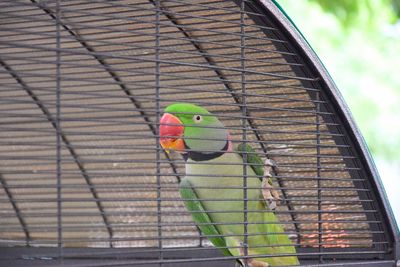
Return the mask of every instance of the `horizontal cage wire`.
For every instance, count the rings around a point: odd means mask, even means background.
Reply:
[[[0,4],[0,255],[0,266],[15,266],[38,261],[42,264],[65,264],[69,266],[185,266],[207,262],[207,266],[234,266],[236,260],[247,266],[263,261],[271,265],[310,264],[370,260],[384,264],[391,259],[393,242],[377,190],[346,120],[321,77],[263,3],[270,1],[114,0],[2,0]],[[200,203],[205,210],[187,210],[194,203]],[[210,220],[195,219],[206,214]]]

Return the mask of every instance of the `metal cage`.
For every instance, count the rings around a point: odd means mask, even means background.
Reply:
[[[262,157],[274,159],[273,173],[274,187],[278,190],[282,200],[274,212],[295,246],[301,265],[319,264],[351,266],[392,266],[399,259],[398,232],[377,172],[361,136],[340,94],[323,66],[305,40],[276,3],[270,0],[158,0],[1,0],[0,8],[0,266],[233,266],[234,259],[222,255],[197,228],[183,204],[178,191],[179,181],[185,176],[184,161],[179,155],[165,153],[159,145],[159,120],[165,107],[174,102],[188,102],[204,106],[219,117],[230,131],[234,142],[248,142]]]

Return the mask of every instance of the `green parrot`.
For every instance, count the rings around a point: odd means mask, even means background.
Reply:
[[[181,153],[185,160],[186,176],[180,182],[180,193],[186,207],[191,213],[194,220],[204,235],[227,256],[235,256],[240,264],[252,267],[298,265],[299,261],[295,255],[296,251],[274,213],[266,203],[263,192],[264,164],[261,159],[249,145],[234,145],[228,131],[218,118],[204,108],[193,104],[183,103],[178,103],[168,106],[160,120],[160,144],[168,152],[172,150]],[[245,255],[244,234],[244,196],[243,182],[244,176],[243,157],[247,160],[246,174],[247,178],[247,234],[247,253],[249,257],[245,259],[239,259]],[[266,254],[270,255],[279,254],[290,254],[287,256],[261,257]]]

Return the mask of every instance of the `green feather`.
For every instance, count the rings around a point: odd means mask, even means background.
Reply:
[[[210,218],[204,209],[203,206],[199,200],[197,195],[192,185],[187,179],[183,179],[180,184],[180,193],[186,207],[191,214],[193,219],[201,231],[203,235],[206,235],[211,242],[212,242],[214,246],[220,249],[222,253],[226,256],[233,256],[229,250],[227,249],[227,245],[224,238],[218,230],[213,224]],[[237,262],[241,264],[240,260]]]
[[[186,208],[190,211],[193,218],[204,235],[211,236],[216,236],[214,237],[208,237],[211,242],[217,247],[221,249],[224,255],[228,256],[232,256],[228,249],[226,249],[226,244],[225,240],[221,235],[217,229],[212,223],[211,219],[205,211],[201,203],[198,199],[197,195],[189,181],[185,179],[183,179],[180,184],[180,192],[181,196],[184,201]]]
[[[264,175],[264,163],[262,159],[250,145],[241,143],[242,144],[239,144],[235,150],[235,151],[239,153],[243,159],[243,155],[247,155],[246,158],[247,162],[253,170],[258,177],[259,175],[260,179],[262,179]]]

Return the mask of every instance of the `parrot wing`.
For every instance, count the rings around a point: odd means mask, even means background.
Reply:
[[[271,169],[271,165],[267,165],[270,161],[268,159],[265,163],[261,158],[256,152],[250,145],[241,143],[237,147],[236,152],[243,158],[246,153],[246,162],[252,169],[256,175],[262,182],[261,191],[262,195],[264,199],[263,205],[267,205],[270,210],[275,210],[277,206],[277,201],[280,197],[277,191],[273,188],[272,175],[270,171]]]
[[[243,159],[243,155],[246,154],[247,156],[246,158],[247,162],[253,170],[256,175],[262,180],[264,176],[264,163],[262,159],[250,145],[240,143],[237,147],[236,151]]]
[[[197,225],[203,234],[212,242],[214,246],[220,249],[225,256],[233,256],[227,247],[226,241],[223,236],[218,230],[215,226],[205,210],[194,189],[191,183],[187,179],[183,179],[180,184],[180,193],[183,200],[187,209],[188,209]],[[238,261],[240,264],[242,262]]]

